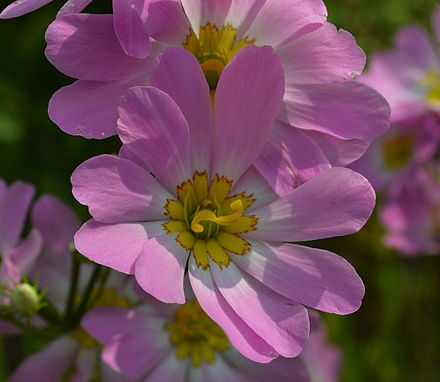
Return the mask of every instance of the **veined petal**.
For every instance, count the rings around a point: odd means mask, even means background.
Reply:
[[[228,13],[232,0],[181,0],[183,8],[191,24],[193,30],[198,35],[201,26],[205,26],[208,22],[212,25],[219,27],[221,26]]]
[[[114,30],[112,15],[81,14],[68,14],[54,21],[48,28],[46,32],[46,38],[47,46],[45,52],[47,58],[58,70],[72,77],[80,79],[99,81],[119,80],[136,76],[148,71],[148,57],[141,59],[127,55],[122,49]]]
[[[211,266],[211,271],[216,284],[221,293],[232,308],[249,326],[281,355],[287,357],[295,357],[300,353],[308,337],[309,331],[309,323],[307,311],[304,307],[274,292],[267,287],[248,275],[242,272],[231,262],[227,269],[222,271],[216,266]]]
[[[147,74],[124,81],[102,82],[79,80],[68,86],[62,87],[53,94],[49,102],[49,118],[65,132],[72,135],[80,135],[86,138],[103,139],[116,134],[116,122],[118,118],[117,107],[120,97],[126,93],[128,89],[136,85],[146,85],[147,81]]]
[[[240,178],[237,183],[234,184],[230,194],[235,195],[243,192],[247,194],[252,191],[251,198],[255,200],[250,207],[246,210],[246,214],[277,199],[277,196],[269,184],[254,166],[251,166]]]
[[[189,126],[191,139],[192,164],[194,169],[201,172],[207,169],[207,164],[210,163],[210,156],[212,149],[213,123],[212,108],[208,84],[197,60],[193,55],[184,49],[179,47],[169,47],[157,58],[155,67],[150,78],[150,85],[158,88],[170,95],[179,107]]]
[[[247,46],[239,51],[223,71],[217,87],[215,99],[215,139],[212,172],[228,176],[229,179],[238,179],[257,158],[267,140],[280,105],[284,90],[284,77],[281,62],[270,47],[263,47]]]
[[[275,241],[303,241],[319,239],[328,237],[345,235],[356,232],[363,226],[373,210],[375,202],[375,193],[369,182],[361,175],[351,170],[344,168],[333,168],[322,173],[270,204],[252,212],[259,218],[256,231],[251,231],[242,236],[246,238]]]
[[[276,292],[302,304],[331,313],[342,314],[348,314],[357,310],[360,306],[364,293],[363,283],[352,266],[343,258],[329,251],[290,244],[283,244],[266,242],[250,241],[252,250],[245,256],[234,256],[232,260],[243,270],[250,274]]]
[[[60,9],[58,13],[57,14],[57,18],[58,18],[70,13],[79,13],[93,0],[68,0]]]
[[[365,65],[366,58],[365,54],[357,44],[353,36],[348,32],[342,29],[338,30],[333,24],[327,22],[319,28],[277,48],[276,51],[282,61],[285,72],[286,87],[293,87],[297,84],[331,82],[351,80],[353,75],[360,75]]]
[[[7,255],[10,260],[18,269],[21,274],[27,274],[29,273],[37,258],[40,253],[43,241],[40,233],[37,229],[33,228],[26,238],[26,239],[20,242],[18,246],[9,251]]]
[[[320,148],[333,167],[344,167],[361,157],[366,151],[371,142],[358,139],[353,139],[347,140],[338,138],[332,135],[310,130],[303,130],[303,133],[310,137]]]
[[[190,137],[188,125],[179,107],[169,95],[159,89],[151,87],[133,87],[121,101],[118,110],[119,114],[118,127],[119,136],[123,142],[135,155],[144,160],[155,176],[170,192],[175,193],[178,185],[191,178],[193,173],[191,167],[191,154]]]
[[[144,23],[144,27],[149,35],[156,40],[166,45],[171,46],[176,45],[178,46],[183,44],[191,30],[190,24],[179,0],[169,0],[165,1],[159,0],[149,0],[148,2],[144,2],[144,6],[141,11],[141,17]]]
[[[183,382],[191,380],[186,378],[189,373],[189,369],[193,369],[189,357],[181,360],[176,357],[175,353],[172,353],[160,362],[157,365],[147,377],[146,381],[151,382]]]
[[[139,58],[143,58],[147,56],[151,48],[150,38],[144,28],[142,21],[134,4],[133,0],[112,0],[113,10],[113,22],[115,33],[123,50],[127,55]]]
[[[254,361],[259,362],[266,363],[277,357],[278,353],[250,328],[234,311],[226,301],[219,291],[215,284],[209,271],[205,271],[197,266],[192,256],[189,261],[189,276],[192,287],[199,303],[206,313],[222,328],[234,347],[245,356]]]
[[[51,2],[53,0],[23,0],[21,1],[15,1],[6,7],[0,14],[0,19],[7,19],[21,16],[40,8],[45,5]]]
[[[75,236],[74,240],[76,249],[82,254],[93,261],[110,267],[127,274],[133,274],[135,262],[142,252],[143,247],[149,237],[165,234],[161,221],[156,222],[140,223],[101,224],[91,219],[82,226]]]
[[[130,161],[110,155],[102,155],[90,159],[80,165],[73,173],[71,179],[74,195],[79,202],[88,206],[91,214],[96,220],[102,223],[117,223],[123,221],[152,221],[165,219],[165,206],[167,199],[174,198],[157,181],[153,176]]]
[[[236,41],[240,41],[243,37],[244,38],[249,27],[250,26],[260,10],[263,7],[267,0],[241,0],[240,2],[236,1],[232,1],[228,14],[224,22],[224,25],[230,24],[237,29]]]
[[[385,99],[376,91],[361,83],[352,80],[347,82],[323,84],[299,84],[294,87],[287,88],[278,118],[283,121],[293,126],[308,130],[313,130],[332,135],[344,139],[355,139],[372,140],[385,132],[389,126],[390,108]]]
[[[183,279],[185,268],[189,254],[176,240],[176,234],[167,234],[165,235],[148,240],[143,249],[142,253],[136,263],[135,268],[135,274],[136,280],[143,289],[161,301],[168,303],[185,303],[185,298],[183,284]]]
[[[293,128],[279,121],[275,121],[270,139],[257,159],[254,165],[271,185],[273,189],[277,194],[282,195],[322,172],[329,169],[331,165],[318,145],[299,129]]]
[[[68,249],[68,245],[73,239],[74,235],[80,227],[80,223],[73,210],[59,199],[51,195],[43,195],[35,202],[33,206],[31,218],[33,226],[37,228],[42,234],[45,251],[52,256],[60,256],[64,259],[64,255]]]
[[[30,184],[19,181],[16,181],[8,187],[5,187],[0,199],[0,251],[3,255],[9,250],[13,248],[17,243],[25,221],[29,206],[33,197],[35,192],[34,187]]]
[[[324,4],[321,0],[267,0],[264,5],[257,15],[246,33],[249,39],[255,39],[256,45],[270,45],[274,47],[278,46],[290,40],[298,37],[317,28],[326,21],[327,11]]]
[[[8,381],[13,382],[33,381],[36,375],[38,377],[39,382],[49,382],[58,381],[67,370],[73,359],[75,350],[78,346],[76,342],[67,335],[64,335],[51,342],[39,351],[29,356],[23,361],[9,378]],[[45,364],[45,368],[41,366]]]

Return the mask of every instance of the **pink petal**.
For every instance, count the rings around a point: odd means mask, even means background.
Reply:
[[[37,229],[33,228],[26,238],[26,239],[19,243],[20,244],[8,252],[8,257],[17,267],[21,274],[28,274],[37,258],[40,253],[43,241],[40,233]]]
[[[113,370],[112,368],[102,361],[100,363],[100,368],[102,380],[106,382],[127,382],[131,380],[127,378],[121,374]]]
[[[221,293],[232,308],[248,325],[281,355],[285,357],[295,357],[300,353],[309,336],[309,323],[307,311],[303,306],[287,299],[271,290],[248,275],[242,272],[231,262],[226,269],[222,270],[215,265],[211,265],[211,271],[216,284]]]
[[[211,364],[202,363],[203,381],[218,382],[222,382],[226,381],[231,382],[250,382],[246,375],[242,373],[242,370],[236,369],[225,361],[221,356],[216,356],[215,361]]]
[[[185,357],[184,359],[177,359],[173,349],[172,348],[173,353],[167,356],[167,357],[157,364],[157,366],[147,377],[146,381],[151,382],[182,382],[189,381],[193,382],[192,380],[187,378],[189,371],[194,368],[190,362],[191,362],[189,357]]]
[[[82,11],[92,0],[68,0],[61,8],[57,14],[57,18],[58,18],[70,13],[78,13]]]
[[[318,144],[324,154],[333,167],[343,167],[353,162],[365,154],[365,153],[371,142],[357,139],[344,140],[331,135],[311,130],[303,130],[303,133],[310,137],[316,144]]]
[[[78,345],[77,342],[72,339],[67,334],[54,340],[38,352],[31,355],[25,359],[8,379],[9,382],[16,382],[31,381],[35,380],[35,376],[38,376],[38,382],[49,382],[58,381],[67,370],[73,359],[74,353]]]
[[[233,346],[245,356],[254,361],[259,362],[266,363],[277,357],[278,353],[250,328],[234,311],[221,294],[215,284],[210,273],[202,269],[197,266],[193,257],[191,256],[189,262],[189,276],[192,287],[199,303],[206,313],[218,324],[219,324],[231,342]]]
[[[273,189],[277,194],[282,195],[315,176],[331,167],[329,162],[318,145],[299,129],[293,128],[278,121],[276,121],[269,141],[265,146],[262,152],[255,162],[255,166],[259,171],[271,185]]]
[[[236,41],[238,41],[245,37],[247,31],[249,27],[267,0],[241,0],[240,2],[232,1],[228,14],[223,24],[225,25],[229,24],[237,29],[236,37]]]
[[[2,320],[0,318],[0,334],[2,337],[12,335],[16,335],[20,333],[21,329],[8,321]]]
[[[57,69],[67,75],[78,79],[100,81],[119,80],[140,75],[148,71],[148,58],[140,59],[126,55],[120,45],[113,27],[113,15],[89,14],[68,14],[54,21],[48,28],[46,32],[46,38],[47,46],[45,52],[47,58]]]
[[[189,251],[183,248],[176,240],[176,234],[167,234],[162,236],[151,239],[147,241],[140,256],[135,265],[135,274],[136,280],[143,289],[161,301],[168,303],[185,303],[185,297],[183,283],[184,273],[189,254]]]
[[[141,15],[146,30],[151,37],[160,42],[166,45],[182,45],[186,40],[187,35],[191,32],[191,27],[187,18],[183,10],[179,0],[169,0],[165,1],[161,0],[148,0],[142,10]]]
[[[0,200],[0,252],[3,254],[12,248],[17,244],[21,232],[23,228],[30,203],[34,195],[34,187],[30,184],[20,181],[16,181],[8,188],[3,191]]]
[[[143,160],[160,183],[173,193],[177,193],[177,186],[192,177],[190,137],[188,125],[181,111],[178,106],[169,95],[158,89],[151,87],[135,87],[130,90],[126,96],[122,98],[118,110],[119,114],[118,127],[119,135],[122,141],[135,155]]]
[[[95,363],[96,349],[89,349],[81,347],[75,357],[74,373],[71,378],[69,382],[83,382],[91,380],[95,370]]]
[[[139,58],[145,58],[150,51],[151,45],[149,37],[144,28],[141,18],[137,11],[133,0],[113,0],[113,20],[114,30],[121,46],[121,47],[127,55]]]
[[[7,19],[21,16],[40,8],[45,5],[51,2],[53,0],[17,0],[12,3],[5,8],[0,14],[0,19]]]
[[[332,135],[344,139],[355,139],[371,140],[384,133],[389,125],[390,108],[385,99],[376,91],[356,81],[350,81],[341,83],[319,84],[299,84],[291,88],[287,88],[278,118],[283,121],[293,126],[308,130],[313,130]]]
[[[204,171],[210,160],[210,156],[212,149],[213,124],[212,107],[208,84],[197,60],[193,55],[184,49],[179,47],[169,47],[157,58],[155,67],[150,79],[150,85],[158,88],[170,95],[179,107],[189,126],[191,139],[192,163],[193,168],[199,171]]]
[[[223,71],[217,87],[215,99],[215,139],[212,170],[213,174],[225,175],[232,179],[238,179],[256,159],[265,145],[272,127],[273,122],[278,111],[284,90],[284,81],[283,70],[279,59],[270,47],[261,47],[249,46],[240,50]]]
[[[246,213],[250,212],[260,207],[272,202],[278,198],[269,184],[262,176],[254,166],[251,166],[240,178],[238,181],[233,187],[230,194],[238,194],[243,192],[248,195],[251,194],[253,199],[255,199],[254,203],[246,210]]]
[[[292,41],[277,48],[276,51],[282,61],[285,72],[286,83],[286,87],[293,87],[297,84],[312,83],[320,84],[323,82],[330,82],[350,80],[353,74],[359,75],[362,71],[365,65],[366,57],[363,51],[356,43],[356,41],[350,33],[342,29],[338,30],[332,23],[325,23],[323,26]]]
[[[356,232],[363,226],[373,210],[375,202],[375,194],[371,185],[363,176],[345,168],[332,168],[303,184],[272,203],[253,212],[259,219],[256,230],[246,233],[246,237],[262,240],[281,241],[303,241],[319,239],[328,237],[345,235]]]
[[[276,47],[292,39],[296,38],[317,28],[326,21],[327,11],[324,4],[321,0],[272,0],[264,2],[266,3],[259,12],[247,32],[248,40],[255,39],[256,45],[270,45]]]
[[[182,6],[191,24],[192,28],[198,36],[200,27],[204,26],[209,23],[220,28],[227,15],[232,2],[232,0],[181,0]]]
[[[73,194],[80,203],[88,206],[91,215],[98,221],[102,223],[117,223],[123,221],[146,221],[164,220],[166,211],[164,207],[168,198],[173,198],[157,181],[152,175],[128,160],[105,154],[100,156],[94,157],[82,163],[74,172],[71,177],[71,181],[73,188]]]
[[[127,274],[133,274],[135,263],[138,257],[142,252],[143,247],[149,236],[165,233],[161,223],[163,222],[139,223],[124,223],[107,225],[99,223],[91,219],[82,226],[75,236],[75,248],[82,254],[93,261],[110,267]]]
[[[289,244],[281,244],[265,242],[251,241],[251,251],[245,256],[234,256],[233,260],[235,264],[278,293],[302,304],[331,313],[342,314],[348,314],[357,310],[360,306],[364,293],[364,287],[362,281],[352,266],[343,258],[333,253],[324,250]]]
[[[33,226],[37,228],[41,233],[43,238],[43,244],[46,252],[52,256],[59,256],[64,258],[68,249],[68,244],[72,242],[74,235],[81,225],[74,211],[66,204],[56,197],[49,195],[43,195],[37,200],[33,206],[31,219]]]

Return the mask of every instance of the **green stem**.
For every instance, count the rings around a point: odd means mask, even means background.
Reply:
[[[46,299],[45,301],[44,299],[44,305],[37,311],[38,315],[44,319],[49,325],[53,324],[57,325],[61,323],[61,317],[57,309]]]
[[[97,291],[93,298],[90,302],[89,307],[93,307],[96,302],[101,295],[103,290],[104,290],[105,286],[106,283],[111,269],[107,267],[106,267],[103,272],[101,279],[101,282]]]
[[[76,294],[79,277],[80,271],[80,263],[74,253],[72,257],[71,281],[70,286],[68,297],[66,304],[65,313],[65,320],[68,321],[72,313],[73,309],[74,302]]]
[[[95,285],[95,281],[97,280],[100,273],[103,267],[101,265],[97,264],[96,264],[93,272],[86,287],[85,291],[81,300],[81,302],[75,316],[75,321],[79,322],[86,310],[87,304],[88,301]]]

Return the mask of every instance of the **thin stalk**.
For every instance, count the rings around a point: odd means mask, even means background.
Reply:
[[[79,321],[85,312],[90,295],[92,294],[95,283],[103,267],[101,265],[97,264],[96,264],[92,274],[87,285],[84,293],[79,307],[76,313],[75,318]]]
[[[106,267],[103,272],[101,279],[101,282],[98,288],[97,292],[93,298],[90,302],[89,307],[93,307],[96,301],[97,301],[105,287],[105,285],[107,281],[111,269],[107,267]]]
[[[74,301],[76,294],[77,288],[80,272],[80,263],[74,253],[72,256],[72,260],[71,279],[68,297],[66,304],[64,317],[67,322],[72,313],[73,309]]]

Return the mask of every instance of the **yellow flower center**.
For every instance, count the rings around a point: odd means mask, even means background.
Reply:
[[[399,135],[386,139],[382,147],[383,149],[384,164],[386,169],[393,170],[397,170],[403,167],[407,163],[410,158],[412,154],[414,141],[414,137],[410,135]]]
[[[419,85],[424,92],[426,101],[430,102],[432,104],[440,104],[440,75],[439,68],[433,67],[419,80]]]
[[[199,61],[211,90],[215,90],[221,74],[224,68],[236,53],[245,46],[254,44],[253,40],[249,41],[246,37],[236,42],[236,38],[237,30],[229,24],[218,27],[209,23],[199,29],[198,37],[192,29],[183,46],[187,50],[193,54]]]
[[[228,196],[233,183],[225,177],[216,175],[209,186],[206,172],[200,173],[196,172],[192,179],[177,187],[177,200],[168,199],[165,208],[165,215],[171,219],[162,225],[168,233],[178,232],[176,239],[182,247],[192,252],[197,264],[205,269],[209,267],[208,255],[222,270],[222,265],[228,266],[230,261],[229,252],[239,255],[245,255],[251,245],[239,235],[255,229],[258,219],[253,215],[243,215],[244,211],[256,200],[251,199],[252,195],[239,194]]]
[[[122,296],[118,296],[117,292],[115,288],[105,288],[101,293],[93,305],[94,308],[104,306],[115,306],[127,308],[131,306],[132,304],[129,298]],[[70,332],[70,336],[75,340],[83,347],[89,350],[97,346],[97,341],[90,335],[80,326],[79,326]],[[75,305],[79,305],[81,301],[82,297],[79,293],[75,298]],[[90,297],[92,301],[98,292],[98,288],[94,288]]]
[[[189,301],[177,309],[174,315],[175,320],[165,324],[165,329],[170,332],[169,337],[170,343],[176,347],[176,355],[178,359],[183,359],[189,355],[193,364],[196,367],[200,366],[203,361],[210,363],[214,362],[215,358],[215,351],[223,351],[229,349],[229,340],[219,326],[205,313],[196,300],[194,301]]]

